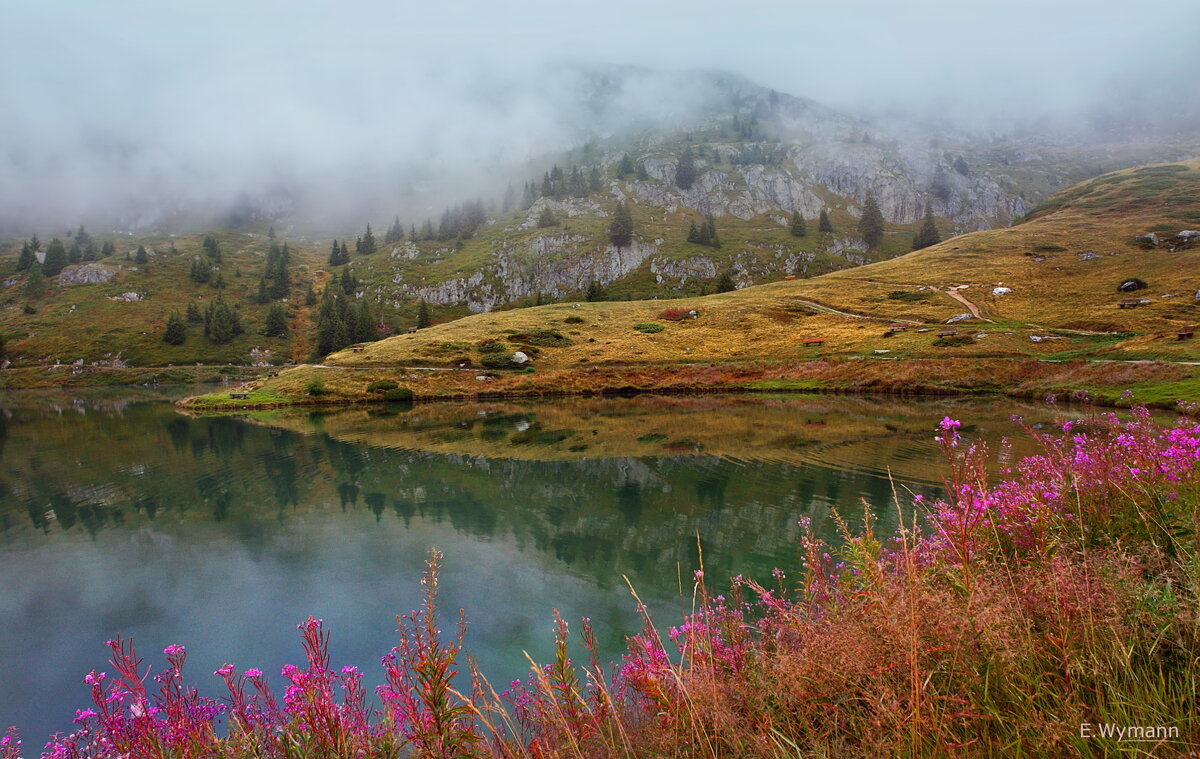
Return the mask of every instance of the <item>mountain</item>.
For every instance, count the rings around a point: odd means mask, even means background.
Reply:
[[[212,236],[226,253],[223,261],[211,260],[197,231],[129,231],[84,237],[113,244],[111,256],[91,261],[85,249],[72,252],[72,263],[37,292],[18,263],[23,240],[0,240],[0,317],[8,361],[28,366],[78,362],[153,365],[196,363],[279,363],[309,359],[319,345],[320,297],[330,280],[345,286],[355,309],[369,311],[373,337],[407,329],[417,321],[421,300],[431,305],[435,321],[488,311],[592,297],[610,300],[699,297],[727,282],[742,287],[794,277],[801,280],[836,272],[854,278],[857,267],[907,254],[929,205],[942,238],[1009,226],[1063,185],[1109,168],[1184,157],[1200,152],[1200,140],[1183,133],[1151,143],[1079,146],[1026,137],[977,138],[954,130],[879,122],[860,118],[720,72],[660,72],[624,67],[565,68],[551,89],[556,132],[577,147],[507,164],[515,173],[485,186],[509,186],[496,200],[470,199],[445,209],[374,219],[375,250],[352,243],[365,229],[312,232],[281,205],[269,209],[248,197]],[[202,324],[191,324],[181,346],[162,341],[170,314],[206,309],[219,297],[239,316],[244,331],[219,344],[204,337]],[[265,301],[258,295],[272,249],[289,244],[288,285]],[[868,193],[875,197],[884,220],[882,239],[872,248],[859,236],[858,224]],[[628,245],[613,246],[608,229],[618,202],[629,203],[633,237]],[[272,302],[287,308],[288,335],[268,337],[263,333]],[[333,238],[351,245],[348,265],[329,265]],[[205,283],[191,277],[196,263],[214,273]],[[803,217],[806,235],[792,235],[792,213]],[[79,231],[58,231],[68,250]],[[715,240],[690,233],[692,225],[715,232]],[[368,339],[362,328],[336,345]],[[818,229],[821,211],[827,212],[832,232]],[[142,265],[133,260],[139,246],[150,252]],[[47,229],[39,255],[43,256],[55,229]],[[271,225],[279,230],[278,241],[265,235]],[[284,188],[279,197],[292,197],[300,190]],[[487,95],[504,102],[503,91]]]
[[[320,367],[301,367],[245,388],[247,405],[380,399],[379,387],[404,386],[420,397],[498,397],[547,393],[640,390],[855,388],[869,387],[938,392],[1002,390],[1034,395],[1051,389],[1140,388],[1159,400],[1200,397],[1194,337],[1200,309],[1200,158],[1186,162],[1123,170],[1080,184],[1049,199],[1012,228],[970,233],[898,258],[807,279],[786,280],[703,297],[652,301],[566,303],[476,315],[328,355]],[[238,405],[225,393],[192,401],[196,407]],[[447,371],[418,371],[413,367],[441,367]],[[1113,359],[1083,364],[1081,359]]]

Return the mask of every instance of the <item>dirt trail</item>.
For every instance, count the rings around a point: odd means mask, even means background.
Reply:
[[[948,288],[944,290],[940,288],[931,286],[931,289],[945,294],[966,306],[973,317],[989,323],[994,323],[993,321],[982,316],[979,307],[967,299],[957,290]]]

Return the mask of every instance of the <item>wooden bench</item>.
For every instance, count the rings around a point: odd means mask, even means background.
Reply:
[[[805,347],[816,346],[821,346],[825,342],[824,338],[815,337],[813,338],[806,338],[803,340],[803,344]]]
[[[232,399],[248,399],[249,396],[249,392],[241,391],[236,392],[230,392],[229,396]]]
[[[1190,329],[1176,331],[1178,332],[1175,334],[1177,335],[1176,340],[1179,341],[1191,340],[1194,336],[1194,330]]]
[[[937,337],[940,338],[953,337],[958,335],[958,330],[954,329],[950,329],[948,330],[941,330],[937,332]]]
[[[1141,300],[1124,300],[1119,302],[1118,307],[1121,309],[1136,308],[1141,305]]]
[[[364,350],[364,346],[353,346],[351,349],[353,353],[362,353]]]

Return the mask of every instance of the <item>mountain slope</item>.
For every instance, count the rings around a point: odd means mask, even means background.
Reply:
[[[899,258],[807,280],[783,281],[715,295],[680,300],[561,304],[477,315],[330,355],[322,368],[302,368],[248,389],[247,403],[364,400],[374,397],[365,387],[373,380],[391,380],[425,396],[595,390],[637,377],[635,386],[688,388],[729,385],[745,365],[756,362],[744,375],[753,387],[793,387],[808,382],[893,385],[914,371],[886,361],[830,363],[811,359],[880,357],[914,359],[919,372],[930,372],[928,360],[971,357],[973,363],[935,370],[969,385],[994,388],[1045,376],[1052,364],[1011,363],[1011,359],[1134,358],[1199,358],[1198,342],[1177,339],[1176,332],[1200,322],[1200,305],[1192,296],[1200,287],[1200,236],[1185,233],[1200,220],[1200,160],[1113,173],[1061,193],[1012,229],[973,233]],[[1107,382],[1189,382],[1193,370],[1171,365],[1112,364]],[[1083,382],[1099,371],[1065,366],[1058,375],[1062,382]],[[1131,296],[1116,287],[1134,276],[1150,285]],[[1155,230],[1160,234],[1158,247],[1134,237]],[[1121,300],[1147,300],[1135,308],[1118,308]],[[504,370],[508,368],[536,367],[534,375]],[[223,394],[202,402],[227,404]]]

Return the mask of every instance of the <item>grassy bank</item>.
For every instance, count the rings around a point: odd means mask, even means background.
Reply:
[[[224,380],[258,376],[264,370],[257,367],[200,365],[169,367],[107,367],[59,365],[51,365],[40,367],[14,367],[0,371],[0,389],[64,387],[98,387],[109,386],[214,383]]]
[[[1160,407],[1173,405],[1176,399],[1200,400],[1200,367],[1161,362],[1050,362],[1034,360],[994,359],[897,360],[836,358],[804,362],[775,362],[759,361],[710,364],[573,367],[532,371],[483,371],[475,369],[431,369],[407,367],[336,367],[302,366],[271,378],[180,401],[182,407],[196,411],[230,411],[300,405],[341,405],[382,402],[389,387],[410,391],[412,401],[461,400],[636,393],[682,394],[724,392],[790,391],[914,395],[997,394],[1028,399],[1087,390],[1098,403],[1127,405],[1131,400]],[[246,393],[246,398],[233,398],[229,393]]]
[[[172,644],[152,684],[130,641],[112,640],[109,670],[87,675],[93,706],[77,713],[75,733],[54,737],[43,757],[482,757],[1109,756],[1127,749],[1146,756],[1184,755],[1199,747],[1200,605],[1200,425],[1186,416],[1163,428],[1137,408],[1126,420],[1104,414],[1061,423],[1050,434],[1027,429],[1042,453],[1022,460],[997,484],[986,474],[990,453],[960,437],[960,422],[943,419],[939,439],[950,464],[946,501],[896,503],[905,526],[895,535],[875,535],[870,524],[830,545],[809,534],[800,542],[796,566],[777,569],[770,578],[734,578],[728,591],[717,593],[699,567],[691,589],[693,611],[676,627],[661,631],[633,593],[645,624],[618,665],[599,662],[587,618],[577,628],[585,663],[571,661],[572,625],[555,614],[556,643],[547,664],[533,664],[529,677],[495,689],[466,659],[465,622],[449,635],[437,606],[439,556],[435,551],[423,581],[423,607],[399,619],[400,641],[382,660],[385,680],[372,707],[357,667],[331,668],[328,630],[312,618],[299,625],[306,662],[283,667],[284,691],[277,694],[265,673],[228,664],[215,671],[228,695],[205,699],[184,683],[185,647]],[[23,755],[12,732],[0,745],[1,759]]]

